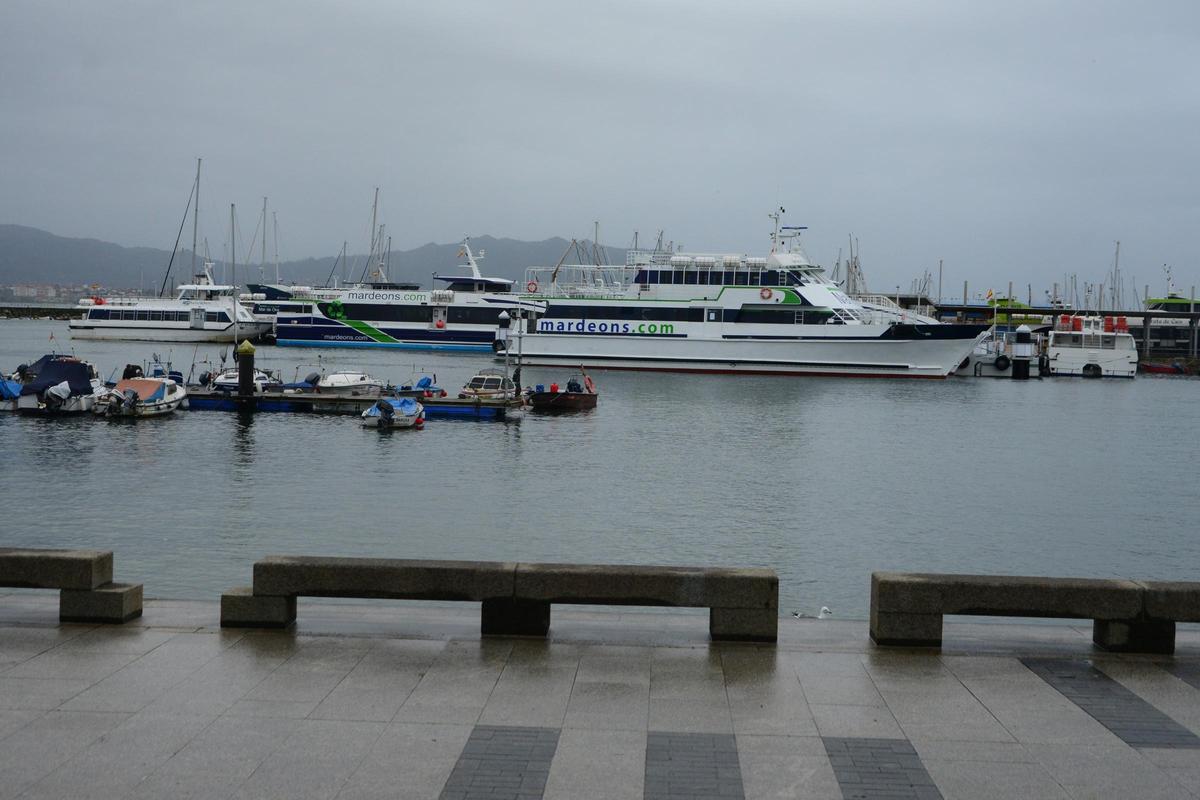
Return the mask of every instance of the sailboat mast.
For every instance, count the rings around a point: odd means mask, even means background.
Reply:
[[[200,191],[200,181],[201,159],[197,158],[197,172],[195,188],[195,207],[193,211],[193,236],[191,266],[191,275],[196,275],[196,257],[198,230],[198,215]]]
[[[272,212],[273,224],[274,262],[275,260],[275,278],[277,285],[280,281],[280,270],[278,250],[278,235],[277,216],[276,212]]]
[[[266,245],[266,228],[267,202],[268,198],[264,197],[262,217],[262,236],[260,266],[260,280],[263,277],[265,269]]]
[[[233,291],[231,296],[232,302],[233,327],[234,331],[234,344],[236,349],[238,338],[237,290],[236,267],[236,253],[235,236],[236,232],[235,219],[235,204],[231,204],[231,213],[230,217],[231,221],[230,245],[231,259],[231,282],[233,286]]]

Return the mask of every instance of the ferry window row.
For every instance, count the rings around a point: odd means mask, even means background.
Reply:
[[[704,309],[700,307],[666,307],[611,305],[580,306],[559,304],[553,301],[548,308],[544,318],[590,319],[588,320],[613,319],[660,321],[699,322],[704,320]]]
[[[162,322],[189,322],[190,316],[189,311],[115,309],[99,308],[94,308],[89,311],[88,319],[97,320],[143,321]],[[228,312],[220,312],[206,312],[206,322],[231,322]]]
[[[734,271],[712,270],[644,270],[638,270],[634,282],[641,284],[661,284],[740,286],[765,286],[798,285],[808,282],[796,273],[789,271],[782,273],[777,270],[738,270]]]

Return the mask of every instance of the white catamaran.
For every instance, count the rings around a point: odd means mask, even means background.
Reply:
[[[962,364],[986,329],[982,326],[929,322],[879,306],[869,307],[849,297],[806,257],[798,241],[803,228],[779,226],[779,214],[770,215],[776,224],[766,258],[734,254],[677,253],[664,248],[628,251],[625,266],[562,266],[526,270],[528,296],[547,302],[547,312],[520,325],[522,364],[534,366],[563,365],[618,369],[691,372],[944,378]],[[497,346],[517,348],[508,330],[499,328]]]

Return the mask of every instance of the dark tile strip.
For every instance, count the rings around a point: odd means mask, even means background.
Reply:
[[[1024,665],[1132,747],[1186,749],[1200,748],[1200,737],[1109,676],[1097,669],[1088,660],[1022,658]]]
[[[440,795],[440,800],[538,800],[542,798],[552,759],[556,751],[559,735],[559,729],[509,726],[475,726]]]
[[[1200,666],[1192,664],[1172,664],[1165,667],[1169,672],[1195,688],[1200,689]]]
[[[886,798],[928,800],[942,800],[942,796],[910,742],[902,739],[822,737],[831,764],[845,800],[871,800]]]
[[[728,734],[649,732],[647,740],[644,792],[645,800],[734,800],[745,799],[735,736]]]

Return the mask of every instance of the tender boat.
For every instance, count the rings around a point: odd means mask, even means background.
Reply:
[[[1134,337],[1130,334],[1125,317],[1091,317],[1069,316],[1064,314],[1049,335],[1047,354],[1051,374],[1057,376],[1108,377],[1136,377],[1138,364],[1138,354]]]
[[[114,417],[142,417],[159,416],[173,412],[183,403],[187,396],[186,388],[173,380],[159,377],[141,377],[120,380],[113,388],[98,391],[92,413]]]
[[[527,394],[527,401],[533,409],[544,411],[563,411],[593,409],[597,406],[598,395],[593,380],[582,370],[580,376],[573,376],[568,380],[564,389],[560,389],[558,384],[552,383],[548,388],[540,384]]]
[[[1150,374],[1182,376],[1187,375],[1187,369],[1185,365],[1179,362],[1173,362],[1169,364],[1148,362],[1143,362],[1138,365],[1139,372]]]
[[[367,427],[376,427],[381,429],[400,428],[419,428],[423,427],[425,415],[423,406],[415,399],[408,397],[397,398],[393,397],[381,398],[361,415],[362,424]]]
[[[15,409],[20,413],[50,415],[84,413],[93,409],[96,391],[103,386],[94,368],[89,364],[73,357],[46,355],[31,365],[23,365],[18,368],[17,376],[21,383]]]
[[[518,390],[512,379],[499,369],[484,369],[471,378],[458,394],[459,399],[511,399],[518,396]]]
[[[358,396],[365,395],[379,395],[386,386],[385,382],[379,380],[363,372],[353,371],[339,371],[320,377],[314,389],[319,393]]]

